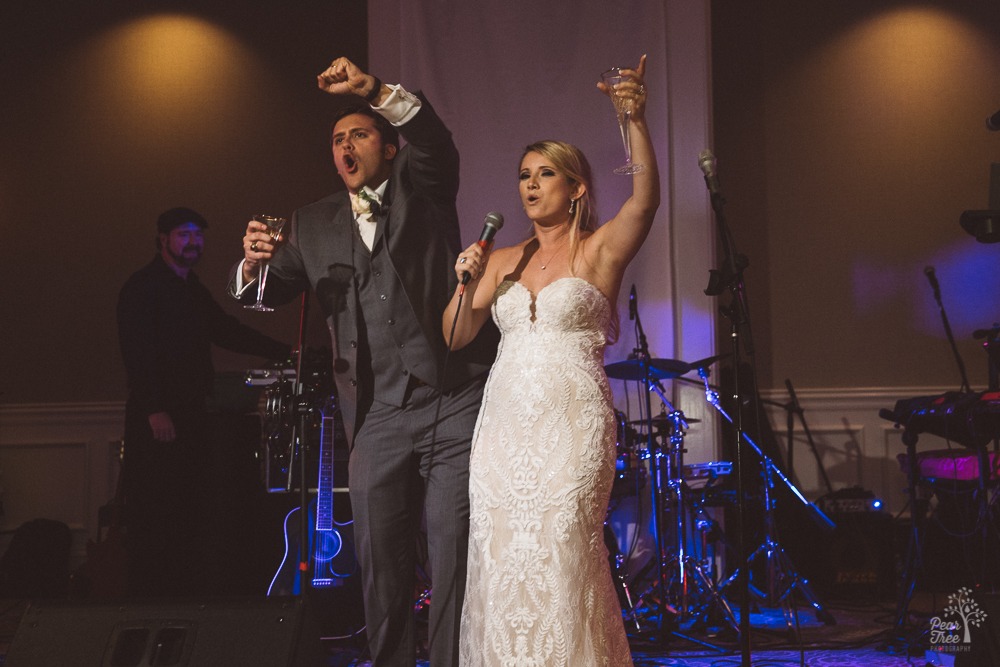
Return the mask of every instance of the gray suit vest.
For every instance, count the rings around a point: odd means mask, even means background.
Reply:
[[[435,356],[407,299],[400,280],[386,250],[382,233],[383,221],[380,221],[371,253],[365,246],[354,222],[354,262],[360,310],[358,326],[359,342],[368,349],[374,380],[374,399],[390,405],[403,406],[411,376],[435,387],[438,382],[438,371],[434,362]]]

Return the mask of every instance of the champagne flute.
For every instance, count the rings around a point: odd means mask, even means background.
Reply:
[[[640,164],[633,163],[631,156],[631,146],[629,128],[632,109],[632,101],[614,94],[613,86],[621,82],[626,81],[630,78],[622,74],[622,68],[614,67],[602,73],[601,78],[608,88],[615,110],[626,156],[626,163],[612,171],[617,174],[634,174],[645,168]]]
[[[263,312],[272,312],[274,309],[262,303],[265,285],[268,272],[268,262],[260,261],[259,266],[259,270],[257,294],[257,299],[256,304],[244,306],[247,309]],[[276,239],[281,232],[286,222],[285,218],[268,215],[259,214],[253,216],[252,220],[267,225],[267,232],[272,240]]]

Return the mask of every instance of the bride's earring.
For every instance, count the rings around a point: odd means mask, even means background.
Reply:
[[[577,200],[575,199],[571,199],[571,201],[569,209],[569,215],[571,216],[575,215],[576,210]]]

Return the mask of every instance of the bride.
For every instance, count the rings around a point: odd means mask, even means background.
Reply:
[[[605,346],[617,328],[616,302],[625,269],[646,238],[659,203],[659,182],[654,152],[645,119],[645,55],[635,69],[623,69],[626,79],[612,89],[599,82],[598,89],[632,104],[630,131],[633,160],[645,168],[632,176],[633,194],[610,221],[598,228],[592,200],[590,166],[575,146],[557,141],[540,141],[525,148],[518,174],[520,198],[535,232],[526,242],[491,252],[474,243],[460,254],[454,267],[460,279],[469,273],[468,286],[458,288],[442,319],[443,332],[455,350],[469,343],[491,314],[502,334],[497,359],[490,374],[473,440],[470,467],[471,519],[467,584],[461,622],[460,663],[467,666],[579,667],[632,665],[630,653],[604,544],[603,525],[614,475],[616,430],[610,389],[603,365]]]

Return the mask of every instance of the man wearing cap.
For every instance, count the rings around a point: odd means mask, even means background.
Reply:
[[[222,309],[192,271],[203,253],[206,219],[189,208],[173,208],[161,214],[157,222],[156,255],[147,265],[133,274],[120,291],[117,309],[120,344],[127,375],[129,394],[126,406],[124,480],[129,558],[129,590],[132,595],[143,597],[200,593],[202,568],[199,519],[205,497],[204,460],[211,420],[205,402],[212,393],[214,377],[211,346],[277,360],[288,358],[290,347],[246,326]]]

